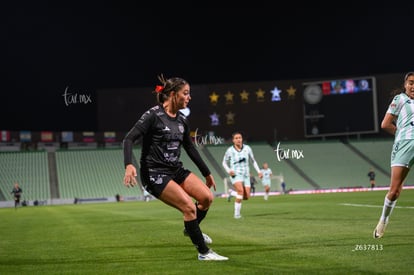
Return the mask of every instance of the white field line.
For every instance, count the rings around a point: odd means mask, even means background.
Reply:
[[[381,208],[384,206],[380,205],[376,205],[360,204],[343,203],[338,204],[341,205],[347,206],[360,207],[368,207],[377,208]],[[410,209],[414,209],[414,207],[412,206],[395,206],[395,208]]]

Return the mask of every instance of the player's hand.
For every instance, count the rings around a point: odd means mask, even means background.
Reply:
[[[137,181],[136,178],[137,174],[136,169],[132,164],[130,164],[126,166],[124,180],[124,185],[129,188],[129,187],[133,187],[137,185]]]
[[[229,173],[230,176],[233,177],[235,176],[235,173],[232,169]]]
[[[213,187],[215,192],[216,190],[216,186],[215,181],[212,175],[210,173],[210,175],[206,177],[206,184],[208,188],[209,188]]]
[[[259,178],[262,179],[263,178],[263,174],[262,173],[258,173]]]

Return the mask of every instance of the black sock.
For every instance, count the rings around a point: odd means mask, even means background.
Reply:
[[[199,252],[203,254],[207,253],[209,249],[205,243],[204,238],[203,236],[200,228],[197,219],[190,221],[184,221],[184,225],[187,232],[192,242],[195,246],[198,251]]]
[[[201,210],[198,208],[198,204],[196,202],[196,214],[198,223],[200,224],[201,222],[205,217],[208,211],[208,209],[206,210]]]

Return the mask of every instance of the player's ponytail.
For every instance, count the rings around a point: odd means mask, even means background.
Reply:
[[[176,77],[171,78],[167,79],[162,74],[158,76],[158,79],[162,85],[159,85],[155,86],[154,92],[156,93],[157,101],[159,103],[163,103],[169,96],[171,92],[174,92],[180,90],[184,85],[188,84],[188,82],[182,78]]]

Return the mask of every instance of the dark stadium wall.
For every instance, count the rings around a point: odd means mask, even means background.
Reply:
[[[191,85],[191,91],[192,99],[189,105],[190,111],[189,119],[191,130],[199,136],[211,136],[224,139],[230,139],[232,131],[242,131],[247,141],[262,141],[273,142],[277,140],[299,140],[304,139],[304,116],[303,83],[311,81],[319,81],[325,79],[319,79],[279,80],[263,82],[218,83],[214,84],[197,84]],[[99,89],[93,87],[83,88],[85,85],[53,85],[47,88],[41,95],[35,92],[23,95],[6,93],[0,104],[0,130],[11,131],[11,141],[19,141],[19,131],[24,130],[32,131],[33,142],[38,141],[39,131],[56,131],[55,137],[60,136],[59,131],[92,131],[96,132],[113,131],[117,132],[117,141],[119,141],[138,119],[140,115],[150,107],[156,104],[155,96],[152,92],[154,87],[121,88]],[[397,88],[402,88],[404,72],[400,74],[375,75],[377,96],[378,125],[386,111],[391,99],[390,92]],[[370,136],[390,136],[378,128],[378,133]],[[355,112],[366,107],[356,105],[351,111]],[[213,114],[218,121],[212,119]]]
[[[263,141],[272,142],[276,140],[299,140],[304,138],[303,83],[311,81],[323,80],[325,79],[302,79],[300,80],[290,80],[262,82],[222,83],[217,84],[191,85],[191,91],[192,99],[189,105],[190,111],[189,118],[191,129],[200,136],[212,136],[229,139],[233,131],[242,131],[248,141]],[[97,91],[97,113],[98,131],[109,131],[126,132],[138,119],[140,115],[156,103],[155,96],[152,92],[154,87],[115,89],[103,89]],[[403,73],[391,75],[375,75],[376,83],[378,119],[379,124],[389,104],[391,90],[401,86]],[[356,104],[351,111],[355,112],[364,107]],[[217,120],[213,121],[212,114]],[[379,130],[378,135],[384,134]],[[364,121],[363,116],[360,121]]]

